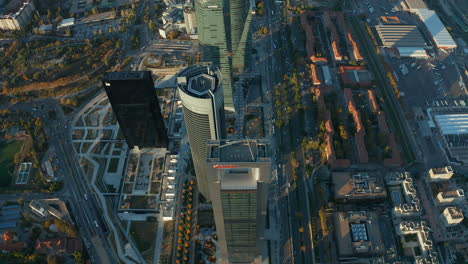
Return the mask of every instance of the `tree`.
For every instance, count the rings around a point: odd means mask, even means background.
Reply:
[[[35,122],[35,126],[40,129],[43,127],[43,122],[41,118],[36,118]]]
[[[85,262],[84,256],[83,256],[82,252],[79,252],[77,251],[73,253],[73,254],[75,261],[76,264],[84,264]]]
[[[19,152],[15,154],[14,157],[14,162],[17,166],[18,165],[21,163],[22,159],[21,152],[20,154]]]
[[[278,128],[280,128],[284,125],[284,121],[282,119],[278,119],[275,123]]]
[[[47,260],[47,264],[58,264],[59,262],[58,257],[56,255],[53,255],[49,256]]]
[[[156,30],[156,27],[153,21],[154,20],[150,20],[148,24],[149,29],[153,32],[157,31]]]
[[[179,36],[180,32],[178,31],[171,31],[170,33],[169,31],[168,38],[172,40],[177,38]]]
[[[344,125],[340,125],[339,127],[340,133],[341,138],[344,140],[350,139],[349,138],[348,132],[345,126]]]
[[[327,217],[326,214],[325,209],[322,206],[319,211],[319,215],[321,223],[322,235],[327,237],[328,233]]]
[[[298,160],[294,157],[292,157],[291,162],[291,163],[293,167],[294,168],[298,168],[300,164],[299,164]]]
[[[260,26],[260,33],[264,35],[265,35],[269,34],[269,29],[268,28],[264,26]]]

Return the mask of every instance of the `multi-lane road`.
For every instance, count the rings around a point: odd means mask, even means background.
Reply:
[[[311,223],[308,200],[308,191],[305,182],[305,172],[300,169],[298,171],[298,184],[294,186],[293,169],[291,165],[291,152],[296,152],[299,159],[302,155],[301,142],[302,136],[300,114],[294,114],[289,124],[281,129],[272,129],[271,143],[274,154],[274,166],[277,176],[278,200],[272,199],[275,204],[270,206],[276,207],[279,212],[279,216],[280,240],[273,254],[273,259],[278,253],[280,263],[314,263],[312,235],[310,227]],[[266,10],[264,20],[272,35],[265,39],[263,49],[259,51],[259,65],[262,69],[263,86],[268,88],[264,93],[272,97],[274,86],[282,82],[284,73],[290,75],[293,67],[291,59],[291,47],[287,35],[287,23],[289,23],[289,13],[285,12],[281,2],[273,1],[266,1]],[[272,115],[265,118],[271,122],[277,118],[275,110],[267,111]],[[270,97],[270,110],[273,101]]]

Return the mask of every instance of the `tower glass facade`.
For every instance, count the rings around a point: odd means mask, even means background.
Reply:
[[[148,70],[138,72],[107,72],[103,80],[103,84],[113,110],[125,139],[130,148],[137,146],[140,148],[149,147],[167,147],[168,143],[168,137],[151,74]]]
[[[271,163],[268,140],[259,140],[219,141],[209,141],[208,146],[208,157],[207,161],[209,188],[217,231],[219,238],[220,253],[218,263],[252,263],[260,258],[264,244],[263,240],[266,220],[266,214],[268,191],[271,175]]]
[[[198,31],[198,37],[202,50],[202,61],[209,62],[219,67],[223,77],[224,97],[224,102],[226,109],[233,111],[234,107],[232,80],[232,74],[233,64],[235,69],[242,71],[245,67],[246,59],[246,49],[250,40],[250,21],[251,17],[250,8],[250,0],[195,0],[195,8]]]
[[[229,253],[229,260],[233,263],[245,263],[246,260],[254,260],[257,252],[257,237],[257,224],[256,220],[257,214],[257,190],[221,190],[221,201],[223,212],[227,249]]]

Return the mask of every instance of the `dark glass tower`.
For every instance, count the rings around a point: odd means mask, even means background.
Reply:
[[[165,126],[151,74],[149,71],[140,71],[136,72],[106,72],[103,82],[104,87],[125,139],[130,148],[137,146],[140,148],[149,147],[167,147],[168,143],[168,138]]]

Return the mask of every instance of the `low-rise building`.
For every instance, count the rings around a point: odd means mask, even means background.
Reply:
[[[338,212],[334,213],[335,234],[338,245],[338,251],[340,258],[345,258],[350,256],[361,255],[383,254],[392,249],[385,247],[382,234],[380,230],[377,214],[375,212],[355,211],[351,211],[349,212]]]
[[[406,252],[410,251],[414,257],[416,264],[436,264],[440,263],[438,255],[434,247],[434,243],[431,237],[431,230],[425,221],[403,221],[398,224],[396,230],[398,235],[402,236],[403,247]]]
[[[462,189],[455,189],[457,190],[452,190],[443,192],[439,192],[437,195],[437,199],[436,200],[439,205],[443,205],[460,204],[465,200],[464,190]]]
[[[428,48],[431,46],[427,46],[425,41],[417,26],[415,25],[407,25],[393,24],[391,25],[379,25],[375,26],[377,32],[382,43],[383,47],[395,49],[397,50],[401,57],[421,57],[425,58],[427,56],[425,50],[426,46]]]
[[[443,210],[443,212],[440,217],[443,224],[447,227],[457,225],[462,222],[464,218],[463,211],[461,208],[457,207],[448,207]]]
[[[0,210],[0,234],[4,231],[15,229],[21,217],[21,209],[20,205],[10,205],[8,206],[3,206]]]
[[[370,175],[364,172],[358,173],[338,172],[332,173],[332,179],[334,186],[335,199],[340,200],[358,200],[381,199],[385,198],[387,194],[382,181],[379,174]]]
[[[57,29],[66,28],[74,25],[75,23],[75,18],[72,17],[72,18],[63,19],[57,26]]]
[[[439,49],[453,49],[457,48],[457,45],[450,34],[447,29],[438,16],[434,10],[424,9],[416,9],[414,11],[425,25],[428,31],[431,35],[436,45]]]
[[[53,29],[53,28],[52,24],[48,24],[46,25],[42,25],[38,28],[37,29],[37,33],[42,34],[50,33]]]
[[[451,166],[445,166],[447,167],[439,168],[431,168],[429,171],[429,180],[432,182],[439,181],[443,181],[450,180],[454,173],[453,168],[452,170]]]
[[[34,213],[39,217],[47,219],[53,217],[60,219],[71,224],[72,222],[71,218],[65,203],[57,198],[52,199],[48,199],[32,200],[29,204],[29,206]]]
[[[5,7],[0,10],[0,30],[20,30],[24,28],[30,21],[34,11],[36,10],[34,4],[32,0],[28,0],[24,1],[20,0],[13,0],[7,3]]]
[[[387,174],[385,178],[386,183],[389,189],[394,207],[393,210],[393,216],[398,218],[403,217],[408,217],[420,215],[422,210],[420,202],[412,179],[409,173],[405,172],[393,172]]]
[[[41,254],[54,255],[73,254],[74,252],[78,252],[82,251],[83,247],[82,243],[80,239],[72,238],[54,238],[56,239],[40,240],[36,241],[35,249],[35,253]]]

